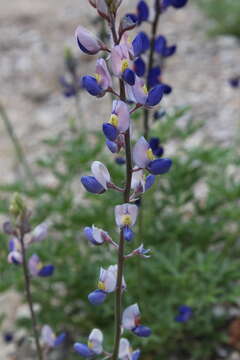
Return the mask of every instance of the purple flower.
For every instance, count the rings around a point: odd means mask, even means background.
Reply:
[[[101,245],[106,241],[111,241],[111,239],[107,233],[101,229],[96,227],[93,224],[92,227],[85,227],[84,229],[84,233],[88,240],[94,245]]]
[[[146,66],[145,63],[141,57],[137,58],[134,62],[134,70],[137,76],[140,77],[144,76],[146,70]]]
[[[149,144],[145,139],[146,138],[142,137],[137,141],[133,149],[133,160],[136,165],[140,168],[145,169],[145,168],[151,173],[154,175],[158,175],[167,173],[170,169],[172,165],[172,160],[170,159],[164,158],[160,159],[156,159],[151,148]]]
[[[149,17],[149,8],[146,2],[142,0],[138,2],[137,7],[137,12],[139,26],[143,21],[147,21]]]
[[[98,284],[98,289],[94,291],[88,295],[88,298],[91,304],[95,305],[99,305],[103,303],[104,302],[106,298],[108,293],[114,292],[116,290],[117,278],[117,269],[118,269],[117,265],[111,265],[107,269],[101,268],[100,271],[99,279]],[[124,278],[123,279],[123,283],[122,285],[124,290],[126,288],[126,284]]]
[[[134,236],[134,232],[132,231],[131,227],[135,225],[136,219],[137,219],[138,209],[136,205],[126,203],[122,205],[117,205],[115,208],[115,218],[117,226],[119,226],[123,231],[124,238],[128,241],[132,240]]]
[[[158,105],[162,98],[164,93],[164,89],[162,85],[158,85],[154,87],[149,91],[148,91],[146,86],[143,80],[136,76],[136,80],[134,86],[132,86],[126,85],[126,89],[127,95],[129,100],[134,102],[135,103],[140,104],[147,108],[151,108],[157,105]]]
[[[104,59],[98,59],[96,65],[96,71],[94,76],[87,75],[82,78],[82,87],[88,91],[88,93],[92,95],[92,96],[101,97],[105,95],[106,91],[110,90],[112,86],[112,81],[111,76],[108,70],[107,65]]]
[[[38,276],[41,277],[47,277],[52,275],[54,271],[54,266],[50,264],[44,266],[40,260],[40,259],[37,254],[33,254],[30,258],[28,262],[28,267],[30,274],[34,277]]]
[[[141,319],[138,304],[133,304],[127,308],[123,311],[122,320],[122,325],[124,329],[130,330],[136,335],[140,337],[149,337],[152,333],[151,329],[145,326],[141,325]]]
[[[79,89],[76,88],[75,84],[67,80],[66,79],[64,76],[61,76],[59,80],[60,83],[62,87],[63,93],[64,96],[68,98],[71,97],[76,96],[77,93]]]
[[[127,162],[126,161],[123,157],[117,157],[116,159],[115,157],[115,162],[119,165],[123,165]]]
[[[126,338],[121,338],[119,348],[119,359],[122,360],[138,360],[138,359],[140,355],[140,350],[136,349],[138,350],[133,351],[131,346],[129,342]]]
[[[108,185],[110,182],[110,175],[105,165],[98,161],[94,161],[92,164],[91,169],[94,176],[82,176],[81,181],[86,190],[92,193],[97,194],[101,194],[107,190],[108,189]]]
[[[176,323],[177,322],[184,323],[189,321],[192,316],[192,308],[186,305],[181,305],[178,310],[178,314],[175,318]]]
[[[18,251],[11,251],[8,255],[8,262],[15,265],[19,265],[22,264],[23,260],[22,253]]]
[[[120,133],[124,133],[128,130],[130,122],[130,116],[128,106],[127,104],[120,100],[114,100],[113,103],[111,116],[108,122],[103,124],[103,131],[107,139],[114,142]]]
[[[138,57],[143,54],[148,50],[150,46],[150,42],[148,37],[145,32],[139,32],[135,38],[134,39],[132,43],[134,54],[135,57]]]
[[[177,9],[184,7],[187,4],[188,0],[163,0],[163,8],[168,8],[166,7],[171,6]]]
[[[139,171],[134,171],[132,175],[131,187],[134,191],[135,195],[138,195],[145,192],[146,191],[151,188],[155,181],[155,177],[154,175],[150,175],[145,178],[144,173],[142,169],[137,170]],[[135,170],[136,170],[136,168],[132,169]]]
[[[93,34],[86,29],[80,26],[76,29],[75,35],[77,43],[79,47],[84,53],[92,55],[96,54],[101,50],[106,50],[106,46],[103,44],[101,40],[96,38]]]
[[[168,46],[167,45],[167,41],[165,37],[161,35],[157,37],[155,41],[155,51],[159,54],[164,57],[168,57],[173,55],[176,51],[176,45]]]
[[[234,77],[230,79],[229,78],[229,83],[231,87],[236,88],[240,87],[240,76],[236,77]]]
[[[45,325],[42,327],[41,334],[41,341],[42,345],[48,348],[53,348],[57,347],[63,343],[66,337],[66,333],[62,333],[58,336],[55,335],[53,331],[49,325]]]
[[[74,345],[74,349],[77,353],[83,357],[88,358],[95,357],[96,355],[100,355],[103,351],[103,345],[102,347],[103,340],[103,336],[102,332],[98,329],[93,329],[90,334],[88,340],[88,344],[76,343]]]
[[[32,233],[32,236],[30,242],[38,242],[42,241],[47,238],[48,234],[49,223],[47,222],[43,222],[35,227]]]
[[[121,19],[119,29],[119,33],[122,34],[126,31],[131,30],[136,27],[138,20],[138,19],[137,15],[128,13],[130,14],[127,14]]]
[[[130,46],[127,42],[127,38],[123,37],[122,42],[118,45],[114,46],[111,51],[111,61],[113,74],[117,77],[121,78],[127,83],[132,86],[135,82],[135,74],[133,70],[133,64],[130,58],[130,55],[132,51],[132,46]]]
[[[152,137],[149,141],[149,145],[152,150],[153,154],[158,157],[161,157],[162,156],[164,152],[164,148],[160,145],[160,139],[156,137]]]
[[[135,254],[140,256],[144,258],[148,258],[150,257],[149,253],[152,251],[149,249],[145,249],[142,243],[138,248],[133,251],[134,253]]]
[[[85,189],[89,192],[95,194],[101,194],[105,192],[106,191],[101,184],[97,181],[95,177],[91,176],[84,176],[82,177],[81,178],[81,182]]]

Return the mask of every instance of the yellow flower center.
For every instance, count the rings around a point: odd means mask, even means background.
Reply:
[[[95,73],[94,76],[99,84],[100,80],[101,82],[101,75],[97,73]]]
[[[155,158],[151,148],[150,147],[147,151],[147,156],[149,160],[154,160]]]
[[[88,346],[91,350],[94,346],[94,345],[92,341],[88,341]]]
[[[126,59],[122,61],[121,68],[121,72],[124,72],[129,66],[128,60]]]
[[[41,270],[43,266],[44,265],[40,262],[39,262],[36,267],[38,269],[36,270]]]
[[[148,94],[148,90],[146,84],[144,84],[142,88],[145,95],[146,94],[147,95]]]
[[[124,215],[122,217],[122,224],[128,226],[132,224],[132,220],[130,215],[128,214]]]
[[[99,290],[101,290],[105,291],[106,288],[104,283],[100,281],[99,280],[98,285]]]
[[[117,115],[116,114],[112,114],[109,120],[109,123],[114,126],[117,127],[118,127],[119,121],[119,119]]]

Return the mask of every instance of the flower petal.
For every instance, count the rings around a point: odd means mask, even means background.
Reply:
[[[90,358],[94,356],[95,355],[94,351],[93,351],[90,349],[89,348],[86,344],[79,343],[75,343],[73,347],[76,352],[82,356],[86,358]]]
[[[135,328],[136,327],[136,323],[135,321],[140,315],[138,304],[133,304],[125,309],[123,312],[122,321],[122,326],[126,329],[131,330]]]
[[[104,164],[98,161],[94,161],[91,166],[91,170],[93,174],[96,179],[103,187],[106,191],[108,189],[107,185],[110,181],[110,175],[108,170]]]
[[[89,294],[88,297],[89,302],[93,305],[98,305],[102,304],[105,300],[107,296],[107,293],[101,290],[98,289],[94,291]]]
[[[141,137],[134,146],[133,149],[133,160],[135,164],[141,168],[146,168],[149,162],[150,162],[148,157],[147,156],[147,152],[149,148],[149,144],[148,143],[145,139],[144,137]]]

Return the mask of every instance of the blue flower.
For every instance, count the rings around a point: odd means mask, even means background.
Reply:
[[[238,77],[234,77],[230,79],[229,78],[229,83],[231,87],[236,88],[240,87],[240,76]]]
[[[161,70],[159,66],[157,66],[150,69],[148,76],[147,82],[149,87],[151,88],[159,84],[160,84],[160,80]]]
[[[147,168],[149,172],[155,175],[159,175],[167,173],[170,169],[172,165],[172,161],[173,160],[165,158],[167,159],[157,159],[152,161],[148,164],[148,168]]]
[[[129,13],[125,15],[121,20],[119,29],[119,33],[122,34],[126,31],[131,30],[138,24],[138,17],[137,15],[132,13]]]
[[[188,0],[163,0],[163,7],[166,8],[169,6],[171,6],[177,9],[181,8],[185,6],[187,4]]]
[[[147,21],[149,17],[149,8],[146,2],[142,0],[138,2],[137,8],[138,24],[140,25],[143,21]]]
[[[101,184],[97,181],[95,177],[91,176],[85,176],[81,177],[81,182],[82,184],[88,192],[90,192],[94,194],[101,194],[105,192],[105,190]]]
[[[144,53],[148,50],[150,46],[150,42],[148,37],[145,32],[139,32],[135,38],[134,39],[132,43],[134,54],[135,57],[138,57]]]
[[[123,80],[127,82],[129,85],[133,86],[135,83],[135,75],[134,71],[128,68],[123,72],[122,76]]]
[[[158,110],[160,111],[155,111],[154,114],[154,119],[155,121],[158,120],[166,115],[166,111],[164,110]]]
[[[93,305],[98,305],[102,304],[105,300],[107,296],[107,292],[98,289],[94,291],[89,294],[88,297],[89,302]]]
[[[135,234],[134,233],[130,227],[128,226],[124,226],[123,229],[123,235],[125,240],[127,241],[131,241],[134,237]]]
[[[66,80],[64,76],[60,77],[59,81],[62,87],[63,93],[64,96],[68,98],[71,97],[76,96],[77,93],[79,89],[72,83]]]
[[[147,99],[145,104],[147,105],[145,106],[149,106],[151,107],[157,105],[161,100],[163,96],[164,90],[163,92],[163,87],[162,85],[158,85],[154,87],[149,91]]]
[[[165,37],[161,35],[155,39],[155,51],[159,54],[164,57],[168,57],[173,55],[176,51],[176,45],[168,46],[167,45],[167,41]]]
[[[179,312],[177,316],[175,317],[175,321],[177,322],[184,323],[188,321],[189,321],[189,320],[192,316],[192,308],[186,305],[183,305],[179,307],[178,312]]]
[[[148,327],[143,325],[140,325],[138,326],[133,329],[132,330],[134,334],[140,337],[148,337],[152,334],[152,330]]]
[[[104,92],[102,88],[99,84],[96,78],[92,76],[87,75],[82,78],[82,87],[88,91],[88,93],[92,95],[93,96],[101,96]]]
[[[96,357],[96,356],[101,354],[103,351],[103,345],[102,347],[103,340],[103,336],[102,332],[98,329],[93,329],[90,334],[88,338],[88,342],[87,344],[77,343],[74,344],[74,349],[77,353],[83,357],[88,358]]]
[[[117,157],[116,159],[115,157],[115,162],[119,165],[123,165],[127,162],[126,161],[123,157]]]
[[[164,152],[164,148],[160,145],[160,139],[157,137],[152,137],[149,141],[150,148],[151,148],[154,155],[158,157],[161,157],[162,156]]]
[[[138,76],[140,77],[144,76],[146,70],[146,66],[145,63],[141,57],[137,58],[134,62],[134,70],[137,75]]]

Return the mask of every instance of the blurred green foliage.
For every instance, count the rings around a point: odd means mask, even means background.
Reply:
[[[196,0],[196,4],[200,5],[200,6],[209,17],[212,21],[212,25],[210,31],[211,35],[231,35],[235,36],[240,37],[240,4],[239,0]]]
[[[204,125],[189,116],[186,109],[179,109],[154,123],[151,135],[159,136],[164,146],[170,139],[174,146],[174,165],[170,173],[158,178],[153,188],[147,192],[142,203],[135,240],[126,246],[129,251],[143,243],[145,247],[153,249],[151,259],[130,258],[126,264],[125,276],[128,287],[125,298],[125,306],[138,302],[142,311],[143,323],[152,327],[154,335],[141,341],[128,334],[134,345],[143,348],[144,359],[170,359],[172,355],[180,359],[211,360],[218,345],[228,342],[226,328],[229,319],[228,308],[235,305],[240,294],[239,273],[239,222],[240,212],[239,203],[240,189],[237,173],[240,160],[235,147],[223,148],[207,140],[205,145],[188,145],[190,138],[197,135]],[[105,148],[103,134],[96,132],[82,133],[70,129],[44,141],[49,151],[38,162],[37,187],[31,188],[21,181],[8,185],[1,184],[1,213],[6,215],[11,192],[20,191],[34,210],[33,223],[37,224],[46,219],[52,222],[49,239],[33,245],[29,251],[38,253],[44,261],[55,263],[56,271],[51,279],[33,279],[34,300],[42,306],[39,315],[40,323],[49,323],[56,331],[67,330],[73,340],[83,340],[94,326],[104,330],[106,347],[111,348],[113,323],[113,295],[109,295],[105,304],[100,307],[92,307],[87,300],[88,293],[95,289],[100,267],[116,263],[116,251],[106,246],[92,247],[82,235],[83,227],[94,224],[108,231],[114,240],[118,239],[114,223],[113,207],[122,201],[121,194],[111,191],[97,196],[82,192],[79,179],[81,175],[88,173],[93,160],[103,161],[109,169],[115,183],[121,185],[124,177],[124,168],[116,164]],[[1,292],[14,286],[21,292],[23,285],[20,269],[7,264],[7,238],[3,236],[0,256]],[[183,304],[193,307],[193,317],[185,324],[174,322],[178,307]],[[220,304],[225,310],[218,316],[214,310]],[[27,319],[22,319],[20,325],[28,325]],[[67,359],[78,358],[72,352]]]

